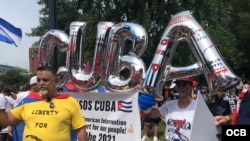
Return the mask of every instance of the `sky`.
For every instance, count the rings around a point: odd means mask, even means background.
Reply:
[[[24,34],[29,33],[31,33],[31,28],[36,28],[39,24],[39,11],[42,7],[43,6],[37,4],[37,0],[0,0],[0,17],[5,20],[7,21],[16,27],[22,29],[22,39],[20,44],[17,48],[14,44],[8,44],[4,42],[0,41],[0,64],[23,68],[29,70],[29,56],[28,52],[33,43],[39,40],[39,37],[29,37]]]

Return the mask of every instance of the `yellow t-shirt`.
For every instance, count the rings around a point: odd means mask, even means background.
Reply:
[[[27,103],[11,110],[11,112],[15,117],[24,121],[25,125],[23,136],[23,141],[34,141],[34,139],[42,141],[70,141],[70,128],[77,129],[86,125],[86,122],[83,116],[79,105],[75,99],[71,97],[64,99],[52,99],[50,103],[43,100],[35,102]],[[51,106],[49,106],[55,104],[53,109]]]

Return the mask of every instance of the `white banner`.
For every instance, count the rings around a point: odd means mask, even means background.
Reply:
[[[196,103],[196,107],[193,124],[191,131],[190,141],[218,141],[217,134],[220,133],[220,127],[216,127],[215,123],[215,119],[214,117],[207,106],[202,96],[200,95],[198,95]]]
[[[85,117],[87,124],[87,129],[89,141],[139,141],[141,137],[141,124],[139,108],[138,103],[138,92],[134,93],[101,93],[90,92],[86,93],[68,93],[72,96],[77,99],[79,103],[84,117]]]

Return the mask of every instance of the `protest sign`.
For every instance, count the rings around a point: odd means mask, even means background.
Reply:
[[[102,93],[88,92],[86,93],[71,93],[69,94],[78,100],[78,101],[84,117],[85,117],[87,124],[87,129],[89,140],[90,141],[136,141],[140,140],[141,134],[141,124],[139,111],[138,100],[138,92],[123,93],[119,92],[120,93]]]
[[[202,96],[200,95],[198,95],[196,103],[196,108],[194,117],[193,126],[191,132],[190,141],[218,141],[217,136],[215,135],[217,135],[219,131],[219,127],[216,127],[215,123],[215,119],[214,117],[207,106]]]

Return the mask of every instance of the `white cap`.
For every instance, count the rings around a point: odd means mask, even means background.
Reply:
[[[36,84],[37,82],[37,76],[32,76],[34,77],[31,77],[30,81],[30,85]]]

